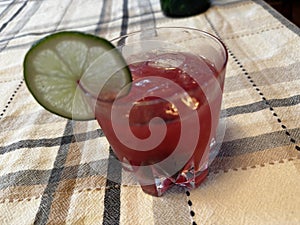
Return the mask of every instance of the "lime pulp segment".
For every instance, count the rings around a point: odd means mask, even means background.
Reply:
[[[23,66],[24,70],[24,77],[27,87],[35,98],[43,107],[51,112],[66,118],[77,120],[88,120],[96,118],[90,105],[88,96],[93,96],[96,98],[116,96],[119,91],[132,81],[130,71],[124,59],[117,49],[106,39],[89,34],[72,31],[65,31],[49,35],[35,43],[27,53],[25,57]]]

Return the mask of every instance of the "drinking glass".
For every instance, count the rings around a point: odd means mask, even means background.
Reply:
[[[100,96],[95,103],[95,116],[115,154],[125,170],[133,174],[138,181],[144,192],[156,196],[160,196],[175,184],[188,188],[197,188],[208,174],[208,166],[217,154],[224,131],[217,133],[218,127],[224,82],[225,70],[228,56],[224,44],[216,37],[206,32],[197,29],[182,27],[160,27],[131,33],[111,41],[121,53],[130,69],[133,81],[115,96],[108,100]]]

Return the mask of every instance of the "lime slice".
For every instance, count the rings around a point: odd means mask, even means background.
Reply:
[[[108,40],[89,34],[72,31],[65,31],[49,35],[35,43],[27,53],[25,57],[23,66],[25,83],[33,96],[43,107],[51,112],[66,118],[77,120],[87,120],[94,119],[95,116],[89,102],[91,98],[105,100],[114,98],[122,88],[131,83],[132,79],[129,69],[124,59],[117,49]]]

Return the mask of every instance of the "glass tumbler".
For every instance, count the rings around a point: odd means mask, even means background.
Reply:
[[[217,138],[217,134],[224,82],[225,70],[227,62],[227,52],[225,46],[217,37],[200,30],[182,27],[162,27],[131,33],[111,41],[122,54],[131,72],[132,80],[118,95],[107,101],[100,97],[95,104],[95,116],[114,152],[124,169],[134,175],[144,192],[156,196],[160,196],[175,184],[188,188],[197,188],[208,174],[208,166],[217,154],[221,138]]]

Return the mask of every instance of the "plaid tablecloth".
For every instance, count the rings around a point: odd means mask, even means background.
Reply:
[[[160,12],[159,0],[4,0],[0,4],[0,186],[0,225],[42,224],[173,224],[218,224],[222,225],[241,224],[287,224],[300,224],[300,30],[262,1],[214,1],[212,7],[205,13],[188,18],[174,19],[166,17]],[[51,114],[38,105],[25,86],[22,71],[22,63],[26,52],[34,41],[54,32],[65,30],[77,30],[99,35],[109,39],[130,32],[153,26],[187,26],[201,29],[218,36],[227,46],[229,55],[224,96],[224,109],[226,109],[226,134],[219,154],[211,166],[208,178],[198,189],[187,191],[175,186],[162,197],[156,198],[143,193],[138,185],[133,182],[127,182],[130,178],[118,167],[112,167],[110,161],[113,157],[107,141],[96,121],[82,122],[70,121]],[[119,181],[107,180],[107,174],[114,169]]]

